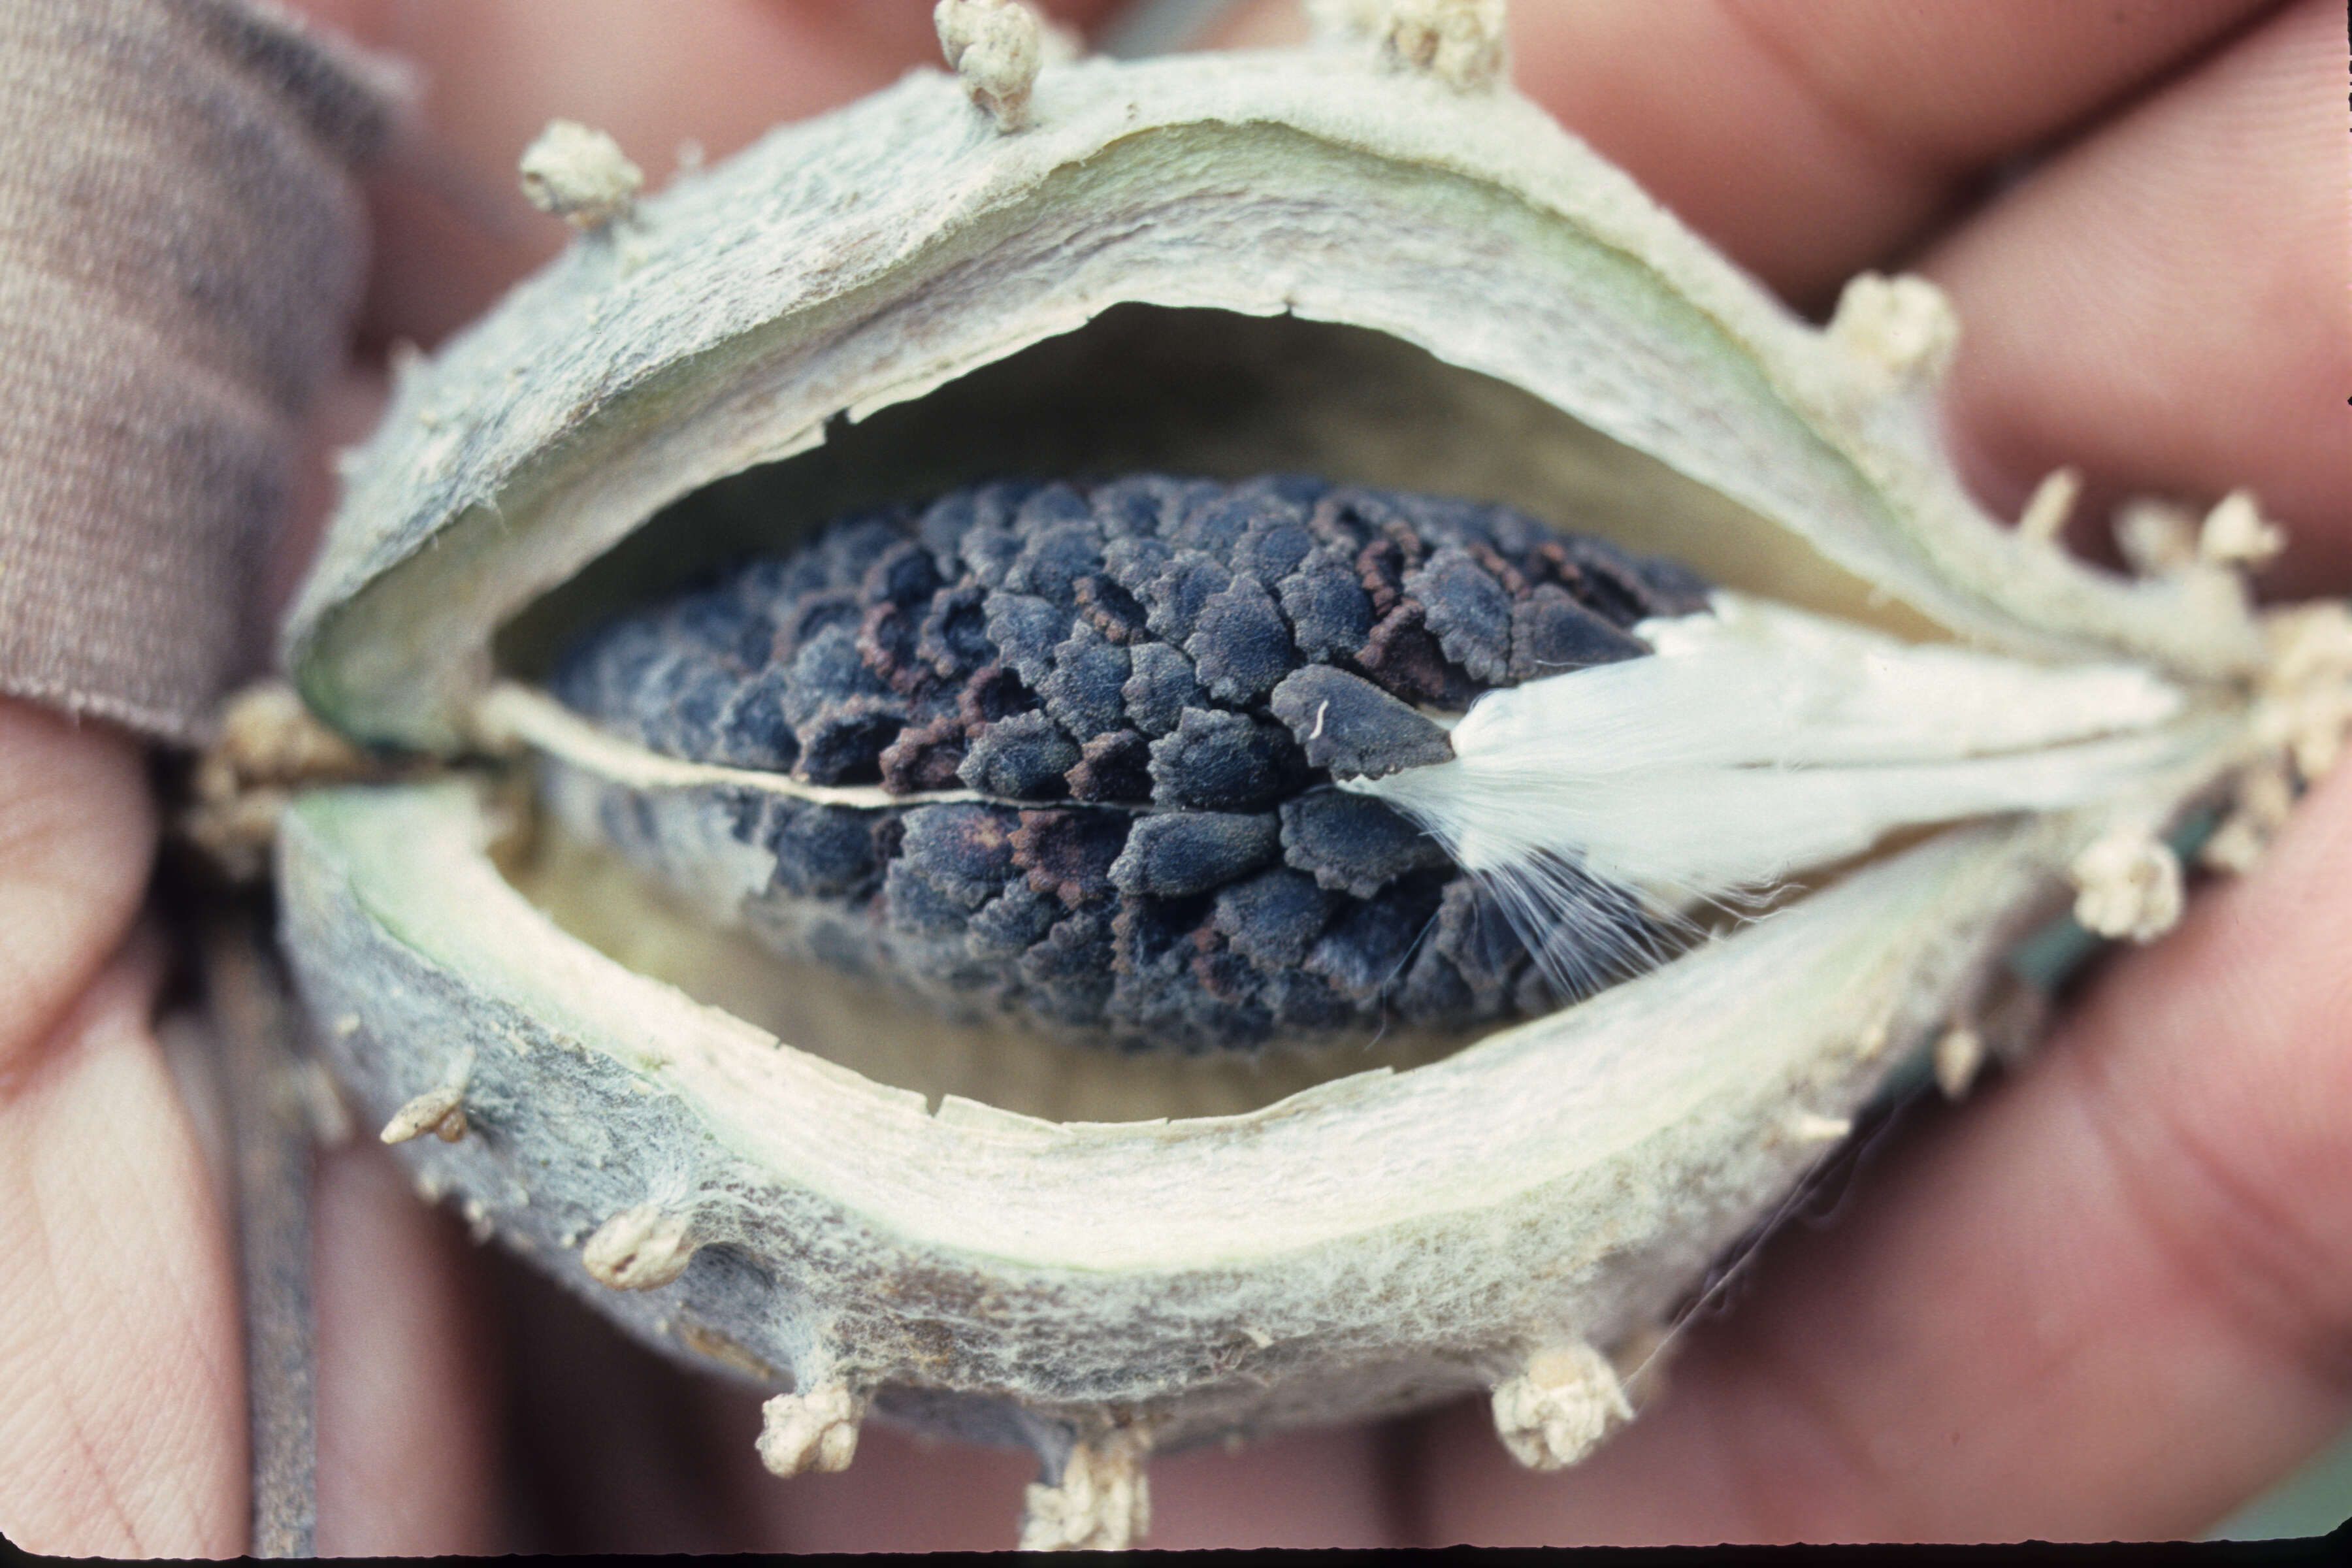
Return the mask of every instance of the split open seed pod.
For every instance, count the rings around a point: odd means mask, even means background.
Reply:
[[[278,858],[287,948],[335,1069],[412,1158],[422,1182],[653,1344],[775,1387],[761,1449],[779,1472],[846,1465],[866,1412],[1038,1450],[1031,1543],[1123,1542],[1139,1521],[1144,1451],[1377,1415],[1486,1387],[1513,1452],[1539,1466],[1572,1462],[1629,1410],[1610,1354],[1650,1333],[1804,1175],[1899,1067],[2000,1009],[2017,936],[2074,900],[2107,933],[2160,931],[2179,892],[2165,832],[2302,736],[2315,764],[2308,693],[2226,563],[2197,555],[2138,582],[2094,572],[1974,506],[1939,450],[1934,399],[1955,327],[1927,284],[1864,278],[1823,331],[1794,318],[1454,43],[1423,49],[1393,26],[1318,51],[1057,65],[967,39],[963,76],[922,73],[630,208],[610,202],[566,255],[396,389],[287,633],[288,662],[314,712],[352,739],[459,762],[437,780],[310,792],[286,816]],[[724,919],[773,871],[757,846],[726,838],[665,886],[541,805],[530,780],[551,768],[651,802],[768,795],[886,813],[888,790],[662,755],[551,700],[550,672],[593,628],[748,557],[788,555],[828,520],[1003,477],[1095,479],[1139,471],[1235,480],[1267,472],[1487,501],[1694,569],[1718,592],[1634,628],[1649,657],[1521,683],[1434,723],[1452,755],[1334,784],[1379,796],[1537,921],[1561,867],[1601,871],[1683,922],[1663,960],[1566,1006],[1454,1037],[1398,1029],[1343,1045],[1175,1058],[1103,1051],[1009,1015],[943,1020],[887,984],[761,950]]]

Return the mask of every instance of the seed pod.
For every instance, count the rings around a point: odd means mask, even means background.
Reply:
[[[310,792],[287,814],[278,868],[289,952],[335,1067],[373,1116],[390,1119],[469,1048],[462,1141],[409,1140],[401,1153],[644,1338],[795,1390],[772,1443],[784,1469],[849,1452],[864,1411],[1038,1449],[1035,1540],[1124,1542],[1142,1516],[1142,1451],[1386,1410],[1485,1384],[1516,1452],[1567,1463],[1626,1411],[1605,1352],[1638,1341],[1794,1184],[1890,1074],[1996,1006],[2012,938],[2072,899],[2136,936],[2159,923],[2157,837],[2242,774],[2323,765],[2345,723],[2352,634],[2327,611],[2255,618],[2221,552],[2137,584],[2097,574],[1979,513],[1937,447],[1932,397],[1953,326],[1926,283],[1860,279],[1825,332],[1796,321],[1484,69],[1474,30],[1378,28],[1325,52],[1045,66],[1011,132],[945,75],[918,76],[640,205],[625,231],[586,239],[396,392],[287,633],[288,662],[315,710],[354,739],[538,771],[551,810],[478,777]],[[597,1286],[580,1251],[622,1215],[656,1215],[664,1267]],[[1499,1027],[1345,1040],[1380,997]],[[1004,993],[1055,1030],[903,1006],[904,985],[947,996]],[[1580,967],[1632,931],[1661,939],[1622,983]],[[1340,494],[1391,510],[1319,536],[1317,508]],[[1339,1032],[1333,1048],[1235,1054],[1259,1037]],[[1121,1056],[1060,1037],[1088,1034],[1183,1047]]]

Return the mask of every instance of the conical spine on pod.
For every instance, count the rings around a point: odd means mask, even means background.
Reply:
[[[1328,42],[1369,47],[1385,68],[1424,71],[1459,90],[1491,90],[1508,79],[1505,0],[1308,0],[1307,11],[1318,36]]]
[[[986,111],[1003,132],[1023,130],[1029,119],[1031,96],[1045,55],[1045,29],[1036,15],[1018,0],[940,0],[933,16],[948,68],[958,75],[976,105]]]
[[[438,1083],[404,1102],[382,1129],[379,1141],[388,1145],[401,1143],[429,1131],[446,1142],[455,1142],[467,1134],[470,1125],[466,1113],[465,1093],[475,1058],[471,1048],[460,1050]]]
[[[847,1469],[855,1458],[860,1426],[866,1415],[868,1401],[844,1383],[826,1383],[801,1391],[773,1396],[762,1405],[762,1427],[756,1447],[761,1461],[772,1473],[785,1479],[810,1472],[835,1473]]]
[[[1599,1445],[1613,1425],[1633,1419],[1634,1413],[1616,1373],[1606,1357],[1589,1344],[1578,1343],[1542,1350],[1530,1357],[1523,1370],[1496,1385],[1490,1399],[1498,1435],[1512,1457],[1529,1468],[1552,1471],[1576,1464]]]
[[[1070,1444],[1052,1479],[1027,1487],[1019,1535],[1019,1548],[1025,1551],[1092,1550],[1120,1551],[1139,1543],[1150,1527],[1150,1484],[1144,1463],[1150,1449],[1147,1435],[1130,1426],[1114,1426]]]

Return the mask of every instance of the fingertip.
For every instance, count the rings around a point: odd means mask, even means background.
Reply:
[[[218,1197],[149,1020],[163,958],[160,942],[139,941],[80,988],[39,1050],[40,1069],[0,1085],[0,1255],[10,1261],[0,1272],[0,1530],[25,1549],[67,1555],[229,1556],[245,1547],[247,1524],[243,1384],[233,1254]]]
[[[451,1219],[419,1201],[393,1155],[369,1142],[356,1142],[319,1156],[313,1205],[316,1331],[317,1541],[320,1555],[479,1555],[501,1550],[499,1502],[504,1478],[496,1438],[503,1396],[479,1295],[479,1265]]]
[[[142,749],[131,735],[100,721],[79,721],[30,702],[0,696],[0,1079],[29,1068],[29,1057],[120,945],[142,900],[157,831]]]
[[[2344,201],[2339,107],[2342,8],[2312,1],[2282,12],[2160,94],[2056,157],[1943,241],[1921,265],[1951,293],[1966,325],[1948,395],[1948,423],[1986,496],[1998,507],[2062,464],[2084,468],[2097,490],[2155,493],[2208,501],[2244,485],[2289,529],[2289,552],[2261,579],[2265,591],[2294,595],[2331,588],[2352,577],[2352,448],[2343,438],[2352,355],[2345,298],[2352,216]]]
[[[1358,1425],[1340,1428],[1287,1433],[1247,1444],[1209,1445],[1154,1461],[1150,1468],[1153,1525],[1146,1544],[1158,1551],[1259,1548],[1380,1549],[1407,1544],[1393,1483],[1397,1479],[1392,1430],[1385,1425]]]

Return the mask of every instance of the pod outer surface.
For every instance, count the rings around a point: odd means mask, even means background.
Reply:
[[[1140,1123],[1049,1123],[950,1098],[938,1107],[821,1061],[605,958],[541,917],[491,864],[484,799],[467,784],[314,792],[289,813],[278,862],[286,942],[331,1064],[376,1118],[444,1082],[462,1083],[467,1136],[409,1144],[421,1177],[649,1341],[772,1384],[878,1389],[931,1424],[1012,1441],[1028,1420],[1142,1425],[1163,1445],[1393,1410],[1496,1380],[1547,1345],[1616,1342],[1660,1316],[1824,1151],[1808,1113],[1847,1115],[1979,974],[1980,957],[2042,889],[2059,818],[1948,834],[1576,1009],[1503,1033],[1411,1074],[1360,1073],[1245,1115]],[[601,1226],[632,1210],[670,1224],[688,1261],[672,1281],[625,1292],[593,1281],[579,1253]]]
[[[1032,129],[1003,135],[950,77],[923,71],[845,110],[784,130],[580,243],[426,367],[404,376],[383,430],[352,468],[346,499],[288,629],[287,661],[314,708],[359,738],[435,749],[458,743],[499,626],[679,497],[729,473],[818,446],[837,415],[859,420],[1129,302],[1307,318],[1368,328],[1515,386],[1751,511],[1759,521],[1944,626],[1989,646],[2043,657],[2118,651],[2209,679],[2242,672],[2256,652],[2235,586],[2200,577],[2133,587],[2017,541],[1972,506],[1939,452],[1932,411],[1937,353],[1889,358],[1864,331],[1818,332],[1794,318],[1535,108],[1507,91],[1464,93],[1414,73],[1378,73],[1349,54],[1299,52],[1054,67],[1039,79]]]
[[[1722,1252],[1769,1214],[1910,1048],[1977,1002],[2004,946],[2107,820],[2090,809],[1956,828],[1878,860],[1638,978],[1403,1074],[1357,1073],[1248,1113],[1156,1122],[1053,1122],[877,1084],[604,956],[537,910],[490,855],[497,810],[484,790],[458,780],[306,794],[286,816],[278,861],[286,946],[329,1059],[373,1117],[455,1093],[462,1137],[406,1145],[420,1178],[651,1342],[775,1386],[852,1388],[938,1426],[1035,1444],[1037,1426],[1143,1427],[1161,1446],[1384,1412],[1507,1378],[1553,1348],[1612,1345],[1656,1324]],[[501,628],[691,492],[935,391],[1129,304],[1338,323],[1483,376],[1629,451],[1732,514],[1734,552],[1801,553],[1962,640],[2041,660],[2138,658],[2193,686],[2241,681],[2260,663],[2260,633],[2227,572],[2123,584],[1999,527],[1967,499],[1937,443],[1933,395],[1949,338],[1869,318],[1896,299],[1948,325],[1931,289],[1856,289],[1825,333],[1797,320],[1524,100],[1305,52],[1053,67],[1037,82],[1031,128],[1007,135],[937,72],[794,128],[590,236],[395,391],[288,628],[287,661],[312,707],[354,738],[433,751],[467,745]],[[2158,821],[2227,763],[2215,752],[2131,804]]]

